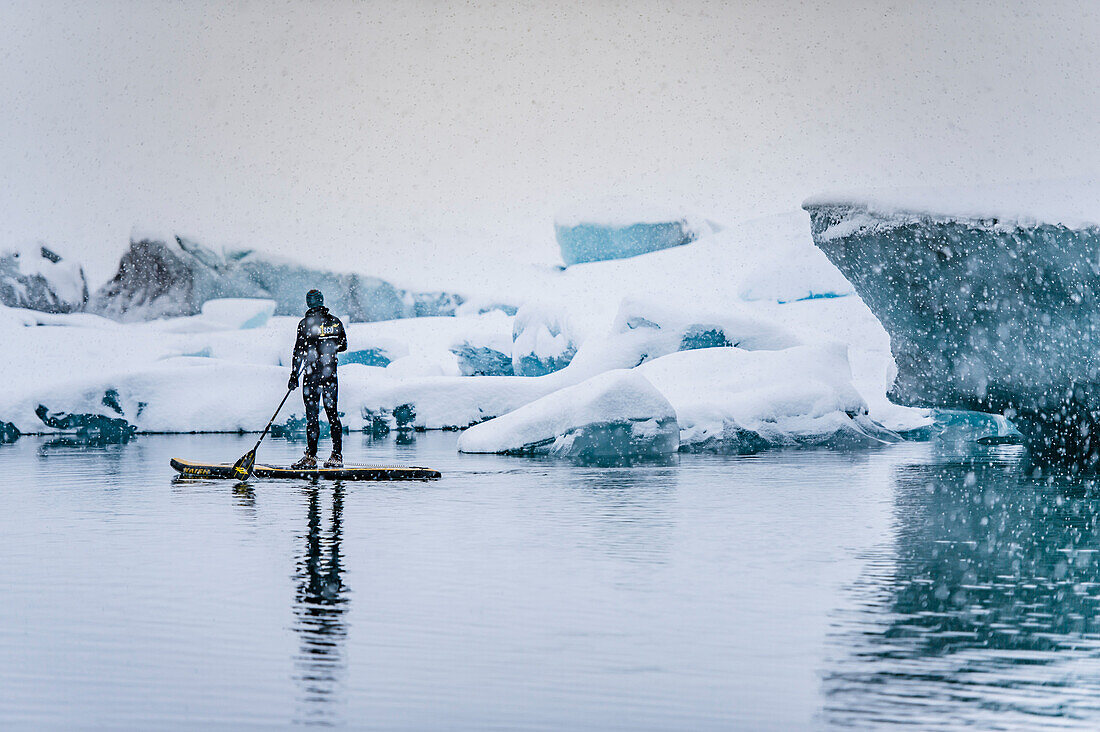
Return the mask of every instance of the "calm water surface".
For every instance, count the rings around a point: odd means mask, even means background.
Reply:
[[[925,444],[858,453],[784,452],[745,458],[682,456],[675,465],[606,469],[524,459],[456,455],[454,434],[422,434],[406,445],[351,436],[344,450],[350,459],[432,465],[445,473],[437,483],[319,484],[257,481],[245,489],[214,482],[172,482],[170,456],[230,461],[249,448],[254,436],[144,436],[127,445],[86,449],[36,437],[0,449],[0,727],[230,727],[323,724],[386,729],[804,729],[911,723],[919,728],[1096,728],[1100,723],[1100,574],[1097,535],[1100,492],[1080,481],[1029,478],[1016,448],[948,449]],[[302,446],[275,440],[261,448],[261,461],[290,462]]]

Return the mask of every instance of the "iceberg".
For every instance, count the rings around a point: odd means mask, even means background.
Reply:
[[[679,426],[681,451],[747,454],[778,447],[826,447],[846,449],[881,445],[900,441],[900,437],[870,418],[866,402],[854,387],[844,344],[799,346],[775,351],[748,351],[738,348],[713,348],[673,353],[647,363],[637,368],[673,406]]]
[[[667,457],[678,450],[678,433],[674,411],[666,399],[638,371],[618,370],[601,374],[579,384],[556,391],[507,414],[471,427],[459,437],[458,450],[467,453],[496,453],[516,455],[547,455],[580,461],[601,463]]]
[[[589,262],[626,258],[688,244],[715,230],[711,224],[681,210],[644,204],[623,198],[609,198],[589,202],[561,211],[555,218],[555,234],[566,266]]]
[[[313,269],[301,266],[291,261],[250,252],[239,257],[238,267],[256,285],[276,301],[276,315],[300,316],[304,311],[304,296],[308,290],[316,288],[324,293],[326,306],[333,312],[346,317],[347,322],[366,322],[408,317],[414,308],[407,307],[402,293],[389,283],[378,278]]]
[[[123,255],[116,275],[91,296],[86,311],[126,322],[199,314],[204,301],[220,298],[269,298],[269,293],[253,282],[247,274],[236,268],[232,260],[183,237],[134,233],[129,251]]]
[[[305,267],[292,261],[251,251],[219,252],[180,235],[135,232],[114,277],[91,296],[85,309],[90,312],[126,322],[199,314],[205,302],[215,299],[267,299],[275,302],[274,315],[299,317],[304,309],[304,293],[316,287],[324,292],[328,308],[353,323],[432,315],[453,315],[465,300],[454,293],[404,291],[381,279],[354,273],[342,273]]]
[[[36,245],[17,248],[0,254],[0,303],[10,307],[24,308],[51,313],[69,313],[81,310],[89,296],[85,275],[80,265],[65,260],[45,246]]]
[[[1100,425],[1092,415],[1100,413],[1100,364],[1094,334],[1100,326],[1100,229],[1095,186],[1003,186],[978,192],[915,192],[819,197],[806,202],[815,243],[845,275],[888,332],[898,374],[889,396],[900,404],[1005,414],[1015,423],[1038,459],[1095,467],[1100,454]]]

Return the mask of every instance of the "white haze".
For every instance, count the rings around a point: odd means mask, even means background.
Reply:
[[[555,209],[579,199],[622,193],[687,204],[720,221],[795,208],[804,197],[833,188],[913,184],[967,185],[1014,179],[1093,175],[1099,164],[1100,5],[1094,3],[1006,2],[657,3],[223,2],[9,2],[0,11],[0,246],[39,240],[88,263],[94,280],[109,277],[135,224],[190,232],[212,243],[251,246],[306,260],[369,270],[400,260],[438,264],[462,257],[490,262],[498,256],[550,262],[556,258],[551,223]]]

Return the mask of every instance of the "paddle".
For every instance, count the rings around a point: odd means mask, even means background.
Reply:
[[[267,424],[255,446],[235,463],[233,467],[234,472],[242,482],[248,480],[252,473],[255,465],[257,450],[290,394],[294,389],[290,388],[284,396],[282,400]]]

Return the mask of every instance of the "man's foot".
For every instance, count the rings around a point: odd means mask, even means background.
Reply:
[[[324,468],[338,468],[343,467],[342,455],[339,453],[334,451],[324,463]]]
[[[315,455],[307,453],[290,467],[294,469],[315,469],[317,466],[317,460]]]

